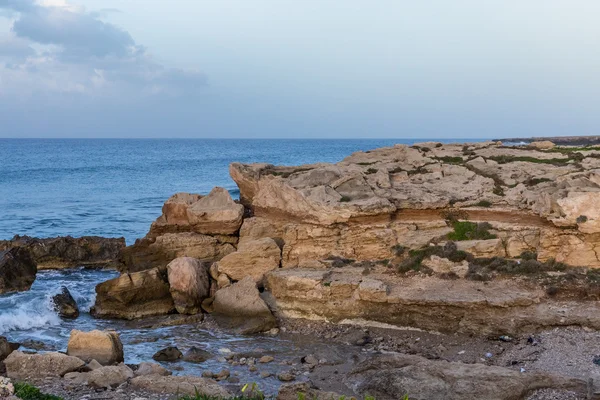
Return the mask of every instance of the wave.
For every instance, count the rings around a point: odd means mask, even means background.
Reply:
[[[61,321],[55,311],[50,309],[47,307],[36,307],[36,304],[32,302],[21,305],[16,310],[8,311],[3,311],[0,315],[0,335],[15,330],[26,330],[48,326],[55,326],[60,325]]]

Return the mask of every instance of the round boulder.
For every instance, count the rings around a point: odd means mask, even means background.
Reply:
[[[85,332],[77,330],[73,330],[68,343],[67,352],[68,355],[77,357],[87,362],[94,359],[103,365],[112,365],[124,361],[123,347],[118,333],[114,331],[104,331],[94,330],[89,332]]]
[[[176,309],[180,314],[195,314],[201,312],[201,307],[202,301],[210,295],[210,278],[208,270],[209,265],[191,257],[181,257],[175,259],[169,263],[167,267],[170,290]]]

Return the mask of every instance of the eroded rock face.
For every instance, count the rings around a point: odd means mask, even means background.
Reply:
[[[5,250],[14,247],[24,247],[30,251],[40,270],[49,269],[59,269],[79,266],[120,268],[119,260],[121,251],[125,246],[125,238],[106,238],[94,236],[87,236],[76,238],[68,236],[42,239],[16,235],[12,240],[0,241],[0,250]]]
[[[0,252],[0,294],[29,290],[35,280],[37,272],[37,266],[28,249],[19,247],[14,247],[10,249]]]
[[[85,332],[77,330],[73,330],[68,343],[67,354],[71,356],[77,357],[87,362],[95,360],[102,365],[112,365],[124,361],[123,345],[117,332],[113,331],[104,331],[94,330],[89,332]]]
[[[266,331],[276,326],[276,321],[269,308],[261,297],[254,280],[250,277],[247,277],[242,280],[230,286],[217,291],[212,305],[213,309],[213,315],[218,323],[222,326],[236,331],[243,334],[248,334]]]
[[[54,352],[39,354],[28,354],[18,351],[13,351],[4,361],[7,371],[7,376],[12,379],[22,380],[43,378],[50,377],[62,377],[67,373],[76,371],[86,365],[81,359],[60,353]]]
[[[152,224],[151,232],[156,233],[187,231],[210,235],[231,235],[237,232],[241,225],[244,211],[244,207],[233,200],[227,190],[216,186],[207,196],[183,193],[177,194],[168,199],[163,208],[163,215]]]
[[[270,238],[263,238],[261,239],[244,241],[239,244],[237,251],[226,256],[218,262],[218,272],[227,275],[231,280],[238,281],[243,279],[248,276],[252,277],[257,282],[261,282],[267,272],[274,270],[278,268],[281,260],[281,250],[275,241]]]
[[[175,308],[167,280],[166,275],[157,268],[123,275],[96,285],[96,303],[90,312],[96,317],[109,318],[134,319],[151,316],[168,314],[174,312]]]
[[[565,378],[544,373],[522,373],[505,368],[478,364],[466,364],[455,362],[435,361],[412,355],[395,354],[377,356],[360,365],[345,379],[358,395],[366,395],[385,400],[398,399],[398,393],[408,394],[412,400],[476,400],[480,399],[499,400],[516,400],[524,398],[531,391],[545,388],[566,389],[581,393],[586,393],[586,381],[572,378]]]
[[[210,295],[210,278],[208,272],[209,265],[191,257],[181,257],[170,262],[167,267],[170,290],[177,311],[181,314],[195,314],[201,312],[201,307],[202,301]]]

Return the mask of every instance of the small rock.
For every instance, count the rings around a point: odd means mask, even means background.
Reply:
[[[506,342],[510,342],[514,339],[512,337],[505,335],[503,335],[498,338],[501,341]]]
[[[291,373],[287,372],[283,373],[280,373],[277,377],[280,381],[285,382],[289,382],[295,380],[295,376]]]
[[[320,362],[319,361],[315,356],[311,354],[301,358],[301,362],[307,364],[312,365],[316,365]]]
[[[167,348],[159,350],[158,352],[154,354],[152,358],[156,361],[176,361],[182,358],[183,354],[176,348],[178,347],[167,347]]]
[[[196,347],[192,347],[183,355],[183,360],[189,362],[200,363],[212,358],[212,354],[202,349]]]
[[[265,355],[266,356],[262,356],[258,361],[260,363],[269,363],[273,361],[274,361],[274,357]]]
[[[249,367],[249,371],[251,372],[255,372],[259,369],[254,365],[253,365]]]
[[[217,381],[221,381],[226,379],[229,378],[230,374],[230,371],[227,369],[225,369],[221,371],[215,376],[215,378]]]
[[[229,377],[227,380],[228,383],[239,383],[240,381],[241,380],[237,377]]]
[[[14,393],[14,387],[10,379],[4,377],[0,377],[0,398],[8,397],[13,395]]]
[[[212,371],[207,370],[202,372],[202,377],[212,379],[216,376],[215,375]]]
[[[138,369],[134,372],[135,376],[154,375],[164,376],[168,376],[172,374],[170,371],[158,364],[147,362],[143,362],[139,364]]]
[[[67,288],[63,286],[60,293],[56,295],[52,298],[55,308],[61,318],[70,319],[76,319],[79,315],[79,309],[77,304],[75,300]]]
[[[269,377],[273,375],[269,372],[268,372],[265,371],[260,373],[261,378],[263,378],[264,379]]]

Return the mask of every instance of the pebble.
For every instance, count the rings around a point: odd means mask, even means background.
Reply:
[[[285,382],[289,382],[295,380],[295,376],[291,373],[287,372],[288,373],[280,373],[277,377],[280,381]]]
[[[263,356],[257,361],[260,363],[269,363],[273,361],[274,361],[274,357],[270,356]]]
[[[273,375],[269,372],[264,371],[266,372],[261,372],[260,375],[262,379],[267,378]]]

